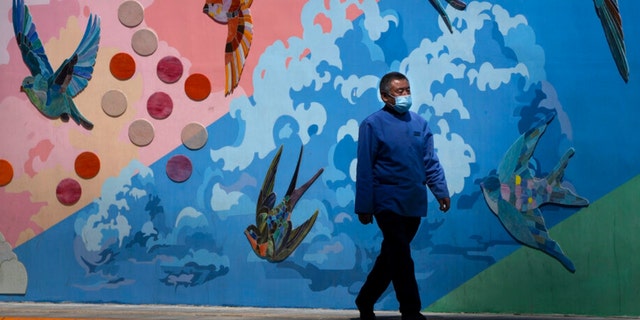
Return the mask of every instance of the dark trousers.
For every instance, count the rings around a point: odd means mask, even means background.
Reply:
[[[380,253],[376,260],[374,265],[356,299],[356,304],[361,311],[369,309],[373,312],[373,306],[392,282],[402,314],[413,314],[421,311],[421,303],[414,268],[414,263],[411,256],[410,244],[417,232],[421,221],[421,217],[411,217],[401,216],[392,212],[382,212],[375,215],[375,219],[383,235],[383,239]]]

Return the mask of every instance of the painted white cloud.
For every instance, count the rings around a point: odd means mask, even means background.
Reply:
[[[129,211],[129,207],[125,198],[119,196],[119,194],[126,194],[132,192],[137,197],[141,197],[145,195],[145,191],[138,189],[131,189],[132,182],[131,179],[135,175],[143,179],[153,179],[153,171],[135,159],[126,167],[121,172],[119,176],[109,178],[104,182],[101,192],[101,197],[93,201],[98,209],[98,212],[89,216],[85,219],[81,217],[76,218],[75,229],[76,233],[82,237],[84,245],[88,251],[99,251],[102,249],[104,234],[116,234],[121,245],[124,238],[129,235],[131,228],[126,217],[119,213]],[[115,217],[110,217],[110,209],[112,213],[114,211],[110,208],[117,208]]]
[[[378,86],[379,78],[376,76],[371,75],[362,77],[358,77],[354,75],[352,75],[345,79],[341,76],[336,76],[334,83],[334,89],[340,87],[340,91],[341,95],[353,105],[354,103],[353,98],[357,97],[361,97],[367,90],[371,89],[376,90]]]
[[[239,200],[243,195],[243,193],[236,191],[227,192],[221,188],[220,184],[216,183],[213,187],[211,201],[211,208],[215,211],[224,211],[229,210],[235,205],[239,205]]]
[[[354,141],[358,141],[359,124],[358,123],[355,119],[349,119],[346,124],[342,126],[338,129],[337,138],[337,142],[341,141],[343,139],[347,136],[351,136],[352,137]]]
[[[497,89],[503,84],[511,83],[511,77],[515,74],[520,75],[527,79],[529,75],[527,67],[522,63],[518,63],[515,67],[507,68],[496,68],[489,63],[485,62],[481,66],[479,70],[475,69],[470,69],[467,73],[470,83],[476,82],[477,87],[482,91],[486,91],[488,87],[493,90]]]
[[[470,164],[477,162],[474,150],[470,145],[465,143],[463,138],[459,135],[451,132],[447,121],[443,119],[437,122],[441,134],[434,134],[434,144],[437,149],[437,153],[446,176],[449,190],[452,195],[461,192],[464,188],[465,182],[465,178],[470,176],[471,172]]]
[[[303,29],[302,37],[290,37],[286,44],[280,41],[275,42],[264,51],[253,73],[254,93],[251,100],[246,97],[238,97],[231,102],[229,114],[244,123],[245,132],[241,132],[242,140],[239,144],[209,151],[213,161],[224,159],[224,170],[244,169],[255,159],[250,154],[262,159],[277,147],[273,139],[274,131],[280,129],[274,127],[277,119],[283,116],[290,116],[298,122],[298,134],[305,145],[309,140],[308,129],[312,126],[317,126],[317,133],[321,134],[327,119],[327,112],[324,106],[318,103],[312,103],[308,105],[294,105],[290,97],[290,90],[298,90],[315,84],[316,91],[332,80],[332,75],[326,72],[318,73],[318,66],[322,63],[341,68],[342,64],[340,49],[335,41],[353,28],[353,22],[347,18],[345,13],[348,7],[353,5],[362,10],[367,23],[377,24],[383,22],[378,29],[372,28],[372,38],[379,38],[379,33],[388,28],[388,23],[398,20],[392,16],[381,16],[376,1],[371,0],[365,1],[352,0],[348,1],[334,1],[327,7],[323,1],[310,1],[303,8],[300,19]],[[314,24],[315,16],[322,14],[331,20],[331,28],[326,32],[318,25]],[[372,78],[368,77],[360,85],[363,90],[371,85]],[[348,89],[347,96],[351,96],[352,90]]]

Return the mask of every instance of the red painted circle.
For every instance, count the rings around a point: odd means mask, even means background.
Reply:
[[[70,178],[66,178],[59,183],[56,189],[56,194],[58,201],[64,205],[72,205],[78,202],[81,196],[82,190],[80,184],[75,180]]]
[[[147,110],[150,116],[156,119],[164,119],[168,117],[172,112],[173,107],[173,103],[171,97],[167,93],[161,92],[156,92],[150,96],[147,102]]]
[[[169,178],[175,182],[182,182],[188,180],[192,173],[192,164],[189,158],[183,155],[174,155],[167,163],[166,168],[166,172]]]
[[[0,159],[0,186],[4,186],[10,183],[13,177],[14,172],[13,171],[12,165],[6,160],[2,159]]]
[[[100,169],[100,160],[96,154],[91,152],[84,152],[77,156],[75,163],[75,170],[79,177],[86,179],[90,179],[95,177],[98,173]]]
[[[121,80],[128,80],[133,76],[135,72],[136,66],[134,59],[129,54],[121,52],[116,54],[111,58],[110,65],[110,70],[112,74],[116,79]]]
[[[183,74],[183,66],[181,62],[177,57],[171,56],[167,56],[162,59],[158,62],[157,69],[157,74],[160,80],[166,83],[174,83],[178,81]]]
[[[211,92],[211,84],[209,80],[206,76],[202,74],[197,73],[189,76],[185,82],[185,91],[188,97],[193,100],[197,101],[201,101],[207,98]]]

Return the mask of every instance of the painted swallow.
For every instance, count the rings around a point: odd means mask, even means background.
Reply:
[[[429,1],[439,14],[444,21],[447,27],[452,34],[453,32],[452,25],[450,20],[444,8],[441,3],[437,0],[429,0]],[[466,3],[459,0],[446,0],[446,2],[454,8],[461,11],[466,9]]]
[[[238,85],[251,44],[253,36],[253,24],[249,9],[253,0],[207,0],[202,11],[215,21],[228,26],[228,32],[225,49],[225,96],[231,94]]]
[[[303,148],[301,148],[297,164],[288,189],[281,203],[275,206],[276,196],[273,190],[277,168],[283,147],[281,146],[274,157],[265,177],[259,196],[256,208],[256,224],[248,226],[244,233],[256,255],[270,262],[280,262],[287,258],[299,245],[311,229],[318,215],[317,209],[312,216],[297,228],[292,229],[291,214],[297,202],[325,169],[319,169],[314,176],[299,188],[295,189]]]
[[[59,68],[54,72],[49,62],[41,41],[38,35],[29,10],[22,0],[13,0],[13,24],[15,36],[24,61],[31,73],[22,82],[21,89],[37,109],[46,116],[50,118],[60,118],[66,122],[70,118],[87,129],[91,129],[94,125],[82,115],[73,102],[72,98],[79,94],[87,85],[92,76],[97,54],[100,36],[100,19],[94,15],[90,16],[82,39],[73,54],[63,62]]]
[[[629,68],[626,56],[626,50],[624,40],[624,36],[622,28],[622,22],[617,0],[593,0],[594,2],[596,12],[601,22],[611,52],[619,72],[625,82],[628,82],[629,76]]]
[[[539,207],[545,204],[550,203],[568,206],[587,206],[590,202],[560,184],[570,157],[574,154],[574,149],[568,149],[552,172],[545,178],[537,178],[529,166],[529,162],[540,137],[544,132],[549,122],[555,117],[555,113],[549,115],[540,125],[529,130],[517,139],[504,156],[497,170],[497,175],[490,175],[482,181],[481,186],[484,197],[490,209],[499,219],[507,231],[518,241],[528,246],[542,251],[560,261],[570,271],[575,273],[575,267],[556,242],[550,237]]]

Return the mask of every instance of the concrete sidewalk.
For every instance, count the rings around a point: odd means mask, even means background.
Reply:
[[[358,312],[353,310],[306,309],[292,308],[262,308],[201,306],[145,305],[95,304],[60,303],[10,303],[0,302],[0,320],[49,319],[77,319],[147,319],[170,320],[204,319],[225,320],[249,320],[268,319],[297,320],[347,320],[358,319]],[[585,320],[640,319],[639,317],[592,317],[561,315],[514,315],[492,314],[458,314],[426,313],[428,320],[555,320]],[[400,320],[399,312],[383,311],[377,311],[376,314],[379,320]]]

